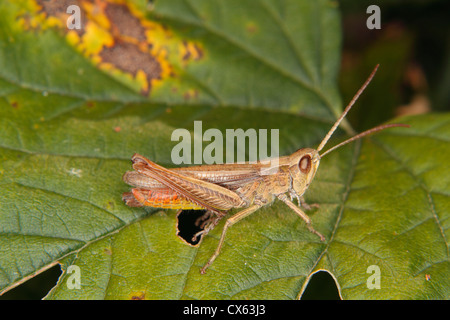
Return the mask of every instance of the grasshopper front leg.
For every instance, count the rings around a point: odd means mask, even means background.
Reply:
[[[219,254],[224,241],[227,229],[239,221],[248,216],[260,208],[263,205],[253,205],[239,212],[227,220],[223,229],[219,243],[214,253],[205,265],[201,270],[201,274],[205,274],[206,273],[206,269],[210,266]]]
[[[296,199],[298,199],[298,204],[303,207],[307,210],[312,210],[312,208],[318,208],[320,207],[319,204],[315,203],[310,204],[306,203],[303,196],[300,196]]]
[[[291,201],[288,198],[285,194],[281,194],[277,196],[277,197],[286,204],[305,221],[306,224],[309,231],[315,234],[320,237],[321,241],[325,241],[325,237],[317,231],[312,227],[311,219],[298,207]]]

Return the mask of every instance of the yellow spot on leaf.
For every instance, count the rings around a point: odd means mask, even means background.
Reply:
[[[18,19],[23,28],[39,30],[44,30],[50,28],[59,28],[65,32],[67,42],[89,59],[100,69],[108,73],[119,81],[141,93],[147,95],[155,88],[162,86],[168,79],[176,77],[188,64],[202,59],[204,55],[204,49],[200,43],[182,38],[167,27],[158,22],[151,20],[132,1],[118,0],[79,0],[73,3],[68,0],[22,0],[27,4]],[[72,15],[65,13],[69,2],[79,6],[81,13],[81,29],[67,29],[67,19]],[[190,98],[198,96],[198,91],[185,93]],[[173,94],[181,94],[181,91]]]
[[[89,21],[86,25],[86,31],[82,37],[82,41],[79,44],[78,48],[88,56],[94,55],[98,55],[105,46],[108,47],[113,46],[114,40],[111,34],[96,24]]]

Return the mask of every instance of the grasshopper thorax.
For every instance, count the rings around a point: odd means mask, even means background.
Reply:
[[[301,196],[306,191],[314,177],[319,165],[320,161],[320,156],[316,149],[309,148],[302,148],[297,151],[290,156],[289,167],[289,172],[292,180],[291,184],[291,188],[295,192],[297,196]]]

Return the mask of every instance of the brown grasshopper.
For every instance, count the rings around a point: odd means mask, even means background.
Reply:
[[[408,126],[401,124],[391,124],[381,125],[361,133],[319,154],[336,129],[373,77],[378,67],[378,65],[350,102],[341,115],[321,142],[317,149],[305,148],[299,149],[291,155],[278,158],[276,170],[268,162],[223,164],[217,165],[207,165],[167,169],[136,153],[132,158],[134,171],[124,173],[123,179],[126,183],[135,187],[129,192],[123,194],[123,199],[128,206],[135,207],[145,206],[175,209],[190,209],[207,210],[202,222],[203,230],[194,235],[194,239],[209,232],[231,208],[244,208],[226,220],[217,249],[201,271],[203,275],[219,254],[229,227],[251,214],[260,208],[273,202],[276,197],[282,201],[304,220],[309,231],[317,235],[321,241],[325,241],[325,237],[313,228],[310,219],[299,206],[309,208],[302,197],[312,181],[318,168],[321,158],[330,152],[348,143],[375,132],[391,127]],[[292,202],[295,197],[298,201],[298,206]]]

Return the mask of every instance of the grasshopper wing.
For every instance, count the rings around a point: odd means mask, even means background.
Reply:
[[[197,205],[185,198],[175,191],[167,187],[161,188],[154,188],[150,189],[140,188],[133,188],[131,192],[124,193],[122,198],[128,206],[133,207],[149,206],[152,207],[170,209],[197,210],[205,209],[204,207]]]
[[[241,206],[245,203],[236,193],[232,191],[213,183],[194,178],[162,167],[138,154],[136,154],[132,157],[133,167],[138,173],[153,179],[178,193],[193,203],[215,212],[226,211],[232,208]]]

